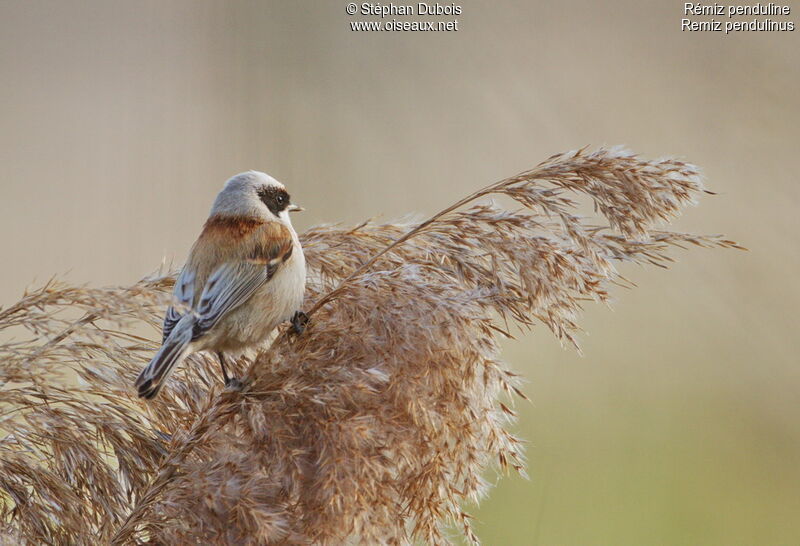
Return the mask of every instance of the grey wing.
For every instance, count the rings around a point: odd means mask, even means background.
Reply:
[[[162,342],[166,340],[177,322],[181,319],[186,310],[191,306],[194,296],[195,271],[184,267],[178,276],[173,291],[174,300],[184,309],[184,312],[180,312],[171,305],[167,310],[163,323],[163,338]]]
[[[196,310],[199,319],[194,328],[193,339],[197,339],[207,332],[226,314],[245,302],[261,287],[269,280],[274,272],[274,268],[264,264],[249,262],[230,262],[222,265],[213,272],[206,283]]]

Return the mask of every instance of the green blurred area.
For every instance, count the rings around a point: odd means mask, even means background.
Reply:
[[[59,273],[75,283],[127,284],[156,269],[163,260],[180,265],[224,179],[250,168],[265,170],[283,181],[308,212],[297,219],[300,229],[323,222],[356,223],[368,217],[394,218],[410,212],[430,214],[479,186],[530,167],[550,154],[587,145],[625,144],[646,156],[677,155],[703,166],[714,192],[677,222],[678,229],[725,234],[750,248],[750,252],[690,250],[668,271],[625,266],[621,271],[639,287],[617,292],[613,311],[594,305],[586,310],[581,356],[560,346],[543,326],[506,346],[506,358],[529,380],[525,390],[534,403],[517,402],[519,435],[529,441],[529,480],[505,477],[475,512],[478,535],[489,545],[790,545],[800,543],[800,431],[796,277],[800,261],[796,156],[800,121],[800,50],[797,33],[681,33],[682,2],[464,2],[457,33],[353,33],[343,2],[193,1],[97,2],[5,1],[0,11],[0,221],[4,255],[0,304],[12,304],[27,286]]]

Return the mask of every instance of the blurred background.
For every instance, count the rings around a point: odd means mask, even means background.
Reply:
[[[531,480],[505,477],[475,512],[479,537],[488,545],[800,545],[800,345],[795,314],[800,305],[797,159],[800,121],[800,50],[797,33],[682,33],[683,3],[635,0],[548,2],[463,1],[458,32],[350,32],[349,21],[372,19],[345,15],[345,1],[142,1],[50,2],[1,0],[0,5],[0,222],[3,258],[0,304],[7,306],[54,274],[77,283],[124,286],[168,263],[180,266],[225,178],[246,169],[265,170],[286,183],[307,212],[294,218],[300,230],[315,224],[432,213],[479,186],[531,167],[551,154],[587,145],[625,144],[645,156],[677,155],[703,166],[714,195],[679,219],[677,229],[726,235],[750,248],[750,252],[690,250],[668,271],[631,267],[622,270],[639,287],[617,292],[613,310],[596,306],[586,309],[582,356],[560,347],[544,327],[507,346],[506,357],[526,378],[532,404],[518,403],[518,433],[527,440]]]

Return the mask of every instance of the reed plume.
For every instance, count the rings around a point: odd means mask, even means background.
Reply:
[[[519,379],[500,359],[498,340],[540,323],[565,342],[574,345],[578,313],[586,300],[607,301],[610,286],[626,283],[614,266],[621,261],[666,265],[671,246],[738,247],[732,241],[659,229],[704,191],[697,168],[674,159],[648,161],[616,148],[557,154],[531,170],[481,189],[420,224],[367,222],[355,227],[320,226],[301,236],[309,268],[306,303],[312,322],[299,338],[280,330],[271,345],[253,358],[235,362],[246,387],[240,392],[222,389],[213,357],[193,354],[153,402],[139,401],[131,383],[153,353],[173,276],[155,276],[128,288],[92,289],[50,282],[0,313],[2,380],[0,476],[2,541],[35,544],[141,543],[164,544],[370,544],[447,543],[454,530],[477,544],[466,509],[487,494],[490,474],[511,468],[524,474],[522,442],[509,431],[514,397],[523,397]],[[581,218],[574,212],[582,196],[594,202],[595,218]],[[492,195],[517,201],[516,209],[481,200]]]

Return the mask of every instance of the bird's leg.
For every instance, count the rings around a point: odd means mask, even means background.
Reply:
[[[225,386],[240,390],[243,385],[239,379],[231,377],[228,375],[224,356],[221,352],[217,352],[218,359],[219,359],[222,371]]]
[[[221,352],[217,352],[217,354],[220,364],[222,372],[225,385],[227,386],[230,380],[230,379],[227,372],[225,360],[223,355]]]
[[[294,314],[291,321],[295,334],[300,335],[304,332],[310,320],[308,316],[302,311],[298,310]]]

